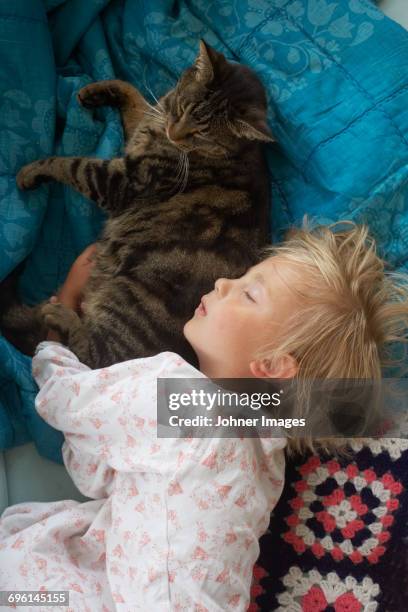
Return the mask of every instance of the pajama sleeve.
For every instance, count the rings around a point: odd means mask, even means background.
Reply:
[[[62,431],[65,435],[65,441],[62,448],[62,453],[65,466],[73,481],[82,494],[95,499],[106,497],[112,477],[112,471],[109,467],[108,462],[99,454],[97,446],[85,448],[83,444],[79,446],[78,442],[84,434],[74,433],[80,416],[77,412],[74,416],[70,410],[72,399],[71,393],[78,395],[82,379],[92,370],[87,366],[81,363],[75,355],[64,346],[55,342],[43,342],[37,348],[33,361],[33,375],[40,389],[35,402],[37,411],[51,426]]]
[[[138,427],[138,419],[134,412],[140,414],[139,421],[145,422],[143,411],[152,413],[153,395],[150,399],[143,394],[135,404],[137,391],[146,380],[153,379],[157,371],[154,367],[160,360],[154,358],[129,361],[94,371],[82,363],[67,347],[55,342],[42,342],[37,348],[33,361],[33,375],[40,389],[35,402],[37,412],[53,427],[64,433],[65,441],[62,450],[65,466],[79,490],[88,497],[101,498],[109,495],[116,471],[125,471],[130,467],[126,462],[130,450],[135,460],[131,468],[144,471],[144,456],[148,457],[146,449],[150,443],[144,427]],[[150,429],[152,434],[156,432],[155,422]],[[149,361],[153,361],[153,367],[148,366]],[[129,416],[129,409],[134,413]]]

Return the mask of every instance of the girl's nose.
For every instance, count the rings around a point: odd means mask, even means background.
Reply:
[[[230,279],[220,278],[216,280],[215,284],[215,288],[216,294],[220,297],[224,297],[228,292],[230,284]]]

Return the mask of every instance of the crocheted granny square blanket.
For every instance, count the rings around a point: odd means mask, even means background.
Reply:
[[[347,459],[316,455],[289,460],[286,473],[286,484],[281,498],[271,518],[269,529],[260,542],[260,555],[254,571],[250,612],[271,610],[301,612],[408,612],[408,440],[384,439],[366,440],[365,444],[352,442],[352,453]]]

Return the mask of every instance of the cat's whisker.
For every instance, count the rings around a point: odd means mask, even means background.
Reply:
[[[179,193],[183,192],[187,184],[189,171],[189,162],[188,155],[187,153],[183,153],[183,164],[184,174],[182,184]]]
[[[181,178],[183,169],[183,153],[181,152],[178,158],[178,162],[176,178],[177,180],[176,186],[178,187],[179,179]]]
[[[165,119],[162,117],[154,114],[148,111],[144,111],[144,113],[147,117],[148,116],[158,123],[165,124]]]
[[[165,114],[162,110],[151,104],[146,100],[145,101],[146,104],[153,113],[161,117],[164,117],[165,115]]]
[[[160,112],[164,114],[166,112],[163,106],[159,100],[154,96],[153,92],[151,92],[151,94],[155,100],[157,105],[155,108]]]
[[[152,111],[153,111],[157,114],[163,117],[165,116],[165,110],[161,103],[158,100],[149,86],[144,78],[144,83],[146,88],[149,92],[155,101],[157,105],[158,106],[155,106],[146,101],[146,102]]]
[[[182,174],[183,165],[182,154],[181,152],[179,156],[178,154],[178,163],[176,168],[175,181],[174,193],[177,194],[178,192],[177,190],[179,186]]]
[[[163,131],[165,128],[165,122],[155,117],[154,117],[147,115],[145,116],[149,117],[149,122],[151,125],[156,127],[159,131]]]
[[[149,113],[150,111],[151,116],[155,116],[156,117],[164,120],[164,117],[162,113],[149,104],[148,105],[150,110],[148,111],[143,111],[147,113]]]
[[[180,194],[184,190],[187,183],[189,164],[188,158],[188,154],[183,151],[180,151],[179,159],[177,169],[176,182],[175,191],[175,195]]]
[[[164,109],[162,105],[154,94],[152,90],[146,82],[146,79],[145,82],[145,86],[151,95],[162,112],[164,112]]]
[[[145,114],[146,117],[150,117],[148,118],[151,119],[152,123],[161,123],[161,121],[156,118],[156,117],[149,114]]]
[[[181,152],[181,164],[180,183],[180,188],[179,193],[181,190],[182,186],[184,182],[185,176],[185,156],[184,152]]]

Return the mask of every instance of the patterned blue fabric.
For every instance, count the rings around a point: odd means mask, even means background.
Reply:
[[[322,224],[345,218],[368,222],[391,266],[402,270],[408,267],[408,146],[408,32],[382,14],[370,0],[86,0],[3,0],[0,7],[0,280],[26,257],[27,264],[20,288],[24,299],[31,304],[49,296],[63,281],[72,261],[100,232],[104,218],[93,204],[69,188],[54,184],[23,195],[15,187],[15,174],[23,164],[50,154],[112,157],[120,154],[123,138],[119,115],[113,108],[91,112],[79,107],[75,93],[88,82],[115,77],[133,82],[151,102],[174,85],[181,71],[195,59],[200,36],[230,58],[254,67],[268,90],[269,120],[279,144],[270,146],[268,154],[272,186],[272,239],[281,240],[285,227],[299,223],[306,212]],[[0,449],[34,439],[40,454],[60,462],[62,437],[38,419],[33,404],[36,388],[30,373],[31,362],[0,337]]]

